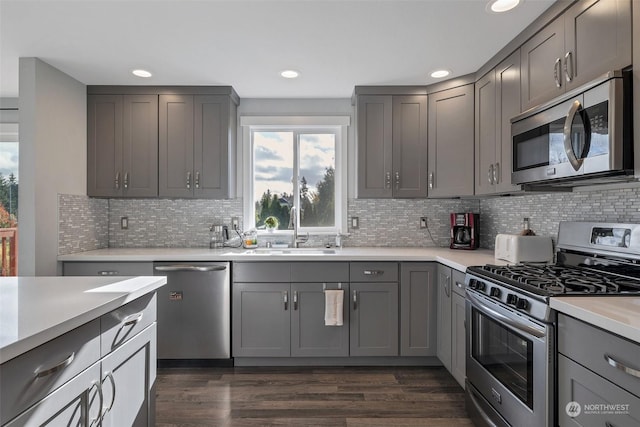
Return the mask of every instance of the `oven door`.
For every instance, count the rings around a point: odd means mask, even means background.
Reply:
[[[474,388],[466,392],[481,395],[467,400],[478,407],[469,412],[482,413],[484,417],[490,418],[493,411],[497,412],[501,418],[491,421],[496,425],[501,425],[502,419],[512,426],[525,427],[545,427],[553,425],[553,412],[555,395],[553,386],[554,364],[554,331],[552,325],[540,323],[485,296],[467,289],[466,316],[466,337],[467,341],[466,362],[468,383]],[[491,411],[481,408],[489,404]],[[487,421],[485,425],[493,425]]]

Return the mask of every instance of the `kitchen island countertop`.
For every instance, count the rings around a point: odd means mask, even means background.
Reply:
[[[97,318],[137,298],[154,291],[166,283],[166,276],[141,276],[135,277],[15,277],[0,279],[0,364],[5,362],[71,330]]]
[[[493,251],[485,249],[471,250],[452,250],[448,248],[431,247],[427,248],[411,247],[345,247],[343,248],[332,248],[336,253],[318,255],[304,254],[305,247],[294,255],[273,253],[268,255],[252,253],[243,249],[224,248],[220,249],[194,248],[118,248],[102,249],[58,256],[58,261],[109,262],[163,261],[231,261],[235,262],[250,261],[431,261],[438,262],[464,272],[468,266],[490,264],[508,264],[504,261],[495,259]]]
[[[599,296],[591,296],[559,297],[551,297],[550,302],[551,308],[595,326],[633,341],[640,344],[640,297],[624,296]]]

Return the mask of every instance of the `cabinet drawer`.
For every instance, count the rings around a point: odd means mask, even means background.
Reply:
[[[345,262],[296,262],[291,264],[291,282],[345,282],[349,281],[349,264]]]
[[[612,426],[621,427],[626,426],[630,427],[640,425],[640,399],[575,362],[559,354],[558,359],[558,422],[560,427],[597,427]],[[575,402],[580,405],[580,413],[572,418],[567,413],[567,407],[570,402]],[[606,405],[612,405],[609,409]]]
[[[350,265],[350,282],[398,282],[398,263],[392,262],[352,262]]]
[[[632,393],[640,397],[640,378],[639,378],[611,365],[617,363],[640,371],[640,346],[619,336],[612,334],[568,316],[560,314],[558,318],[558,351]]]
[[[100,321],[97,319],[52,340],[0,365],[0,407],[2,411],[0,415],[0,421],[2,425],[65,383],[95,362],[100,359]]]
[[[460,296],[465,297],[465,273],[454,269],[452,269],[452,282],[451,286],[453,291]]]
[[[233,263],[233,281],[237,283],[244,282],[264,282],[269,283],[286,282],[290,282],[291,278],[291,264],[287,262],[249,262],[245,263],[239,262]]]
[[[151,262],[64,262],[63,267],[63,275],[66,276],[154,276],[153,265]]]
[[[101,326],[101,355],[104,356],[135,336],[155,321],[157,316],[156,307],[157,298],[155,293],[151,293],[137,299],[109,313],[104,315],[100,318]]]

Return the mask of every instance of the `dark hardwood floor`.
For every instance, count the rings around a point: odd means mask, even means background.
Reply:
[[[296,426],[393,427],[416,426],[449,427],[473,427],[472,423],[466,416],[463,391],[447,371],[441,367],[322,367],[321,368],[160,368],[157,375],[156,425],[160,427],[177,426]]]

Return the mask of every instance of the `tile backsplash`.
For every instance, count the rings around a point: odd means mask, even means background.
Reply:
[[[350,235],[344,242],[344,246],[417,247],[439,246],[446,247],[449,243],[449,212],[480,212],[480,246],[493,249],[496,233],[520,233],[524,216],[529,218],[530,226],[538,235],[557,236],[558,222],[565,220],[579,220],[640,223],[640,188],[622,189],[560,193],[529,193],[518,196],[472,199],[350,199],[348,203],[348,218],[359,217],[359,229],[348,229]],[[241,199],[210,200],[173,199],[92,199],[85,196],[59,195],[59,255],[108,247],[208,247],[210,225],[214,223],[229,224],[232,216],[242,217],[243,204]],[[333,240],[331,236],[313,236],[307,246],[317,246]],[[120,228],[120,219],[128,216],[129,227],[126,231]],[[427,229],[419,229],[420,216],[427,216]]]

